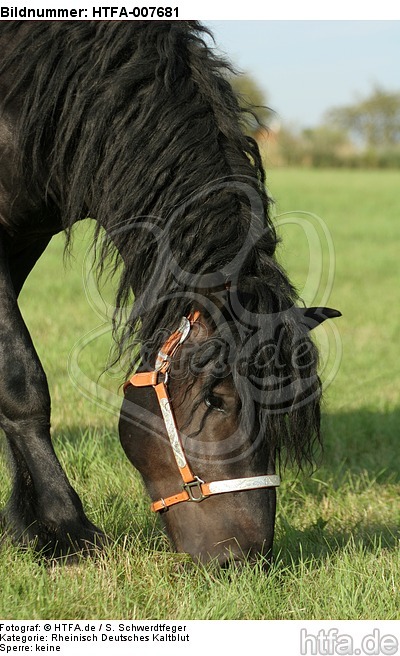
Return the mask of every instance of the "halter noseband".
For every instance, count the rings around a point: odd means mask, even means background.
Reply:
[[[187,460],[177,427],[167,388],[168,374],[172,358],[178,348],[187,338],[193,325],[199,318],[201,312],[195,311],[187,317],[183,317],[180,326],[166,341],[159,352],[157,357],[154,371],[136,373],[124,384],[124,391],[131,385],[138,387],[153,387],[158,399],[159,404],[172,450],[183,482],[182,491],[174,495],[157,500],[150,505],[153,512],[166,511],[171,506],[183,502],[200,502],[213,495],[262,488],[274,488],[280,486],[280,477],[276,475],[269,475],[223,480],[206,483],[193,473]]]

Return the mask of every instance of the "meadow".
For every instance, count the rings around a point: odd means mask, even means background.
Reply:
[[[275,201],[276,220],[283,239],[278,254],[307,302],[326,300],[328,305],[340,309],[344,316],[315,337],[321,345],[325,389],[323,413],[324,452],[317,469],[309,475],[285,471],[279,492],[274,564],[266,576],[258,566],[230,572],[193,564],[187,556],[172,552],[157,518],[151,514],[140,478],[126,459],[118,442],[116,410],[121,379],[118,369],[101,375],[108,357],[110,337],[104,314],[110,289],[104,291],[104,309],[91,281],[82,282],[90,270],[86,254],[91,228],[84,224],[75,230],[73,255],[63,264],[63,236],[54,239],[22,290],[20,306],[48,375],[53,407],[52,423],[55,448],[91,519],[115,539],[102,556],[73,565],[46,566],[29,551],[23,551],[4,541],[0,555],[0,617],[6,619],[119,619],[400,619],[400,386],[399,353],[400,307],[398,299],[400,224],[399,173],[382,171],[309,170],[277,169],[269,173],[268,184]],[[0,506],[5,505],[10,483],[3,457],[0,464]],[[88,392],[87,380],[96,381],[100,386]],[[102,400],[97,404],[93,397],[101,386]]]

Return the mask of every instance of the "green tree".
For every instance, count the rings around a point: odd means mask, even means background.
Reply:
[[[295,129],[290,126],[282,125],[278,134],[278,152],[282,162],[286,165],[291,166],[304,165],[305,151],[304,141],[301,135]]]
[[[334,108],[327,113],[326,120],[332,124],[347,130],[350,135],[368,148],[389,148],[400,144],[400,93],[386,91],[377,85],[370,95],[353,105],[342,107]]]
[[[341,154],[344,148],[348,147],[349,140],[345,132],[340,128],[328,126],[324,124],[312,129],[305,129],[302,134],[303,138],[305,158],[314,166],[335,166],[339,164],[341,158]]]

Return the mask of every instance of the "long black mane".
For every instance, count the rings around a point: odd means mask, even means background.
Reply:
[[[13,71],[7,101],[18,105],[19,166],[33,197],[44,198],[48,208],[56,212],[69,239],[74,222],[89,215],[96,220],[97,260],[100,272],[115,252],[122,261],[114,321],[119,354],[130,352],[129,369],[134,365],[138,354],[131,346],[133,337],[143,343],[154,338],[160,328],[173,329],[193,304],[204,305],[211,316],[210,299],[222,288],[235,290],[230,305],[243,304],[251,324],[250,332],[260,346],[279,341],[279,365],[266,355],[260,384],[266,399],[259,421],[267,431],[273,446],[284,447],[297,463],[311,458],[313,441],[319,436],[319,408],[320,386],[316,371],[316,352],[291,309],[299,298],[274,258],[278,238],[270,217],[270,200],[265,189],[265,174],[256,142],[242,131],[242,110],[228,80],[229,66],[207,42],[207,30],[196,22],[44,22],[30,23],[14,21],[0,24],[0,36],[9,43],[0,67],[0,74]],[[251,374],[251,361],[257,351],[253,337],[241,346],[241,360],[247,361],[247,380]],[[135,298],[129,318],[122,322],[123,311],[134,288]],[[300,359],[293,360],[293,350],[306,343]],[[277,403],[276,390],[285,390],[285,400]],[[272,389],[275,402],[267,403]],[[101,227],[107,236],[99,241]],[[232,363],[237,380],[241,375]]]

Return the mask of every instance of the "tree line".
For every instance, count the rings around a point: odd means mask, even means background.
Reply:
[[[386,90],[378,85],[374,86],[369,94],[350,105],[333,108],[326,112],[320,125],[310,128],[298,128],[288,125],[277,123],[274,112],[266,106],[265,96],[256,81],[250,75],[243,75],[233,79],[232,83],[239,95],[244,109],[255,105],[259,123],[251,113],[244,113],[245,130],[258,140],[262,149],[270,160],[276,164],[313,166],[318,167],[341,167],[400,168],[400,92]]]

